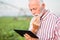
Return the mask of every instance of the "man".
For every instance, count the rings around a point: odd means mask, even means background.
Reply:
[[[28,34],[26,34],[24,35],[26,39],[27,40],[55,40],[55,30],[56,26],[55,26],[57,23],[57,18],[53,13],[48,10],[45,9],[45,5],[42,0],[30,0],[29,5],[29,7],[34,17],[33,17],[31,21],[29,30],[31,31],[39,37],[39,39],[30,37]]]

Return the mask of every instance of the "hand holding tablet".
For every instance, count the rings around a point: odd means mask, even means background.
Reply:
[[[28,34],[29,35],[33,38],[38,38],[35,34],[30,31],[24,30],[13,30],[16,32],[23,37],[24,37],[24,34]]]

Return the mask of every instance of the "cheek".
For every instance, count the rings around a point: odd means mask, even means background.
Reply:
[[[35,13],[37,11],[32,11],[32,13]]]
[[[37,13],[40,13],[40,10],[37,10]]]
[[[33,14],[37,13],[35,11],[31,11],[32,15]]]

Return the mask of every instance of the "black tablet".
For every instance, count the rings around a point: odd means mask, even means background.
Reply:
[[[24,34],[27,33],[29,35],[34,38],[38,38],[35,34],[30,31],[24,30],[15,30],[17,29],[13,30],[16,32],[23,37],[24,37]]]

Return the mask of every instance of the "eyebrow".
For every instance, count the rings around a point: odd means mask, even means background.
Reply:
[[[33,11],[31,10],[36,10],[38,8],[33,8],[29,10]]]

